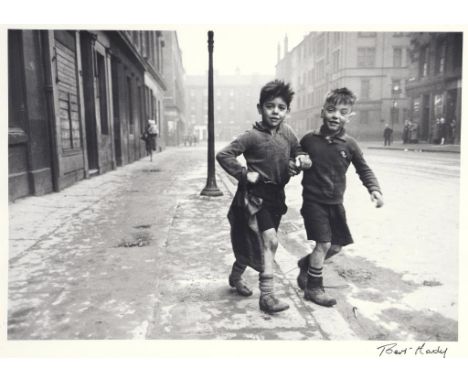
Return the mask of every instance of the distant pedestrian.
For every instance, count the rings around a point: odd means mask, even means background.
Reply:
[[[449,127],[450,135],[449,142],[452,144],[454,144],[456,140],[456,137],[457,123],[455,118],[454,117],[450,123]]]
[[[299,172],[294,162],[297,158],[299,166],[310,166],[310,160],[301,152],[298,140],[292,130],[284,121],[288,113],[294,93],[289,84],[276,80],[266,84],[261,90],[257,108],[262,120],[254,124],[253,128],[236,137],[230,144],[217,153],[216,157],[223,169],[238,180],[238,188],[230,208],[228,216],[231,226],[231,241],[236,259],[229,277],[229,285],[235,288],[241,296],[251,296],[252,290],[243,282],[242,275],[248,265],[259,272],[259,283],[260,293],[259,306],[262,311],[270,314],[288,309],[289,305],[277,298],[274,292],[274,282],[273,267],[275,254],[278,246],[277,232],[282,216],[286,211],[284,188],[291,176]],[[242,153],[246,161],[247,168],[243,167],[237,159]]]
[[[351,91],[346,88],[332,90],[327,96],[321,112],[323,123],[319,131],[310,132],[304,136],[300,142],[303,151],[309,155],[312,162],[311,168],[304,170],[302,183],[303,187],[303,203],[301,211],[307,235],[307,239],[316,242],[312,253],[300,259],[298,263],[300,271],[297,280],[299,287],[304,290],[304,298],[322,306],[332,306],[336,304],[336,300],[325,292],[322,273],[325,260],[340,252],[342,246],[354,243],[348,226],[343,202],[343,198],[346,186],[346,174],[348,167],[352,163],[363,184],[367,189],[377,208],[383,206],[382,193],[375,175],[366,162],[362,152],[355,139],[345,133],[345,127],[349,120],[356,97]]]
[[[405,120],[402,134],[402,138],[403,144],[407,144],[409,141],[409,134],[411,123],[409,120]]]
[[[393,134],[393,129],[387,124],[385,124],[384,133],[383,131],[384,142],[384,146],[390,146],[392,142]]]
[[[152,161],[153,157],[153,150],[156,150],[156,138],[158,134],[158,129],[156,123],[152,120],[148,120],[148,122],[142,135],[141,134],[141,138],[145,143],[145,148],[146,154],[150,156],[150,160]]]
[[[409,133],[409,137],[408,142],[412,144],[414,144],[418,143],[418,124],[416,123],[411,123]]]
[[[441,117],[443,118],[440,118],[439,129],[439,143],[440,145],[444,145],[446,140],[448,128],[446,121],[445,123],[445,118]]]

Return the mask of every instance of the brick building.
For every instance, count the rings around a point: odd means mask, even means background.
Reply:
[[[446,143],[460,144],[461,124],[461,91],[462,69],[463,33],[427,33],[411,33],[411,46],[412,60],[410,68],[410,76],[407,87],[411,102],[411,110],[410,117],[417,126],[418,140],[433,143],[439,143],[443,135]],[[436,123],[443,119],[445,126]]]
[[[258,102],[260,89],[267,82],[273,79],[271,76],[257,75],[243,75],[238,71],[233,75],[220,75],[214,72],[214,111],[215,133],[217,140],[230,141],[235,136],[246,130],[250,129],[255,121],[259,119],[256,106]],[[187,111],[189,131],[198,135],[200,139],[206,139],[206,128],[208,121],[208,77],[191,75],[186,77]]]
[[[286,37],[284,44],[284,56],[280,57],[276,66],[276,76],[291,83],[296,93],[292,106],[290,122],[300,137],[307,131],[318,128],[321,123],[320,112],[326,93],[332,88],[347,87],[356,93],[358,100],[355,110],[356,114],[349,125],[349,131],[359,139],[381,139],[384,124],[393,125],[396,135],[402,130],[404,121],[408,116],[409,101],[406,90],[409,67],[409,57],[408,52],[410,37],[408,33],[392,32],[311,32],[295,47],[288,52]]]
[[[167,85],[164,100],[165,122],[162,133],[168,145],[179,145],[182,141],[186,128],[186,112],[185,87],[184,83],[185,79],[185,73],[182,60],[182,53],[179,46],[177,35],[175,31],[163,31],[164,44],[163,65],[163,76]]]
[[[145,155],[143,142],[140,138],[149,118],[156,120],[160,126],[164,126],[164,97],[168,86],[163,74],[163,37],[161,31],[16,30],[10,29],[8,33],[8,83],[9,193],[10,201],[29,195],[37,195],[60,190],[84,178],[103,173],[136,160]],[[165,143],[162,135],[159,147],[164,147]]]

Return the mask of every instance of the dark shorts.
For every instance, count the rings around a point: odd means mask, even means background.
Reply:
[[[285,202],[284,188],[268,184],[258,184],[250,188],[250,192],[255,195],[260,197],[263,200],[261,209],[256,214],[258,225],[260,232],[263,232],[269,229],[274,228],[277,232],[281,219],[282,215],[286,213],[287,209]]]
[[[263,232],[269,229],[273,228],[277,231],[281,220],[282,214],[275,208],[270,207],[267,205],[262,207],[256,214],[259,231]]]
[[[345,210],[342,204],[331,205],[308,202],[302,206],[301,213],[303,217],[308,240],[313,240],[317,242],[330,242],[333,244],[343,246],[353,243],[353,240],[347,223]]]

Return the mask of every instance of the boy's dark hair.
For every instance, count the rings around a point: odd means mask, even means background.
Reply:
[[[339,88],[331,90],[326,96],[325,99],[324,103],[327,104],[331,104],[336,105],[340,103],[344,104],[348,104],[352,106],[356,102],[357,98],[355,94],[347,88],[343,87],[344,88]]]
[[[262,88],[260,92],[260,96],[259,103],[261,105],[267,101],[277,97],[281,97],[286,102],[288,109],[295,93],[292,90],[289,83],[285,83],[284,81],[276,79],[265,84]]]

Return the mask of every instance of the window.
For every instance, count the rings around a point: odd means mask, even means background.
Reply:
[[[392,80],[391,87],[392,96],[395,97],[399,96],[402,90],[401,87],[401,80],[397,79],[396,80]]]
[[[393,50],[393,67],[402,67],[402,48],[398,47],[394,47]]]
[[[367,110],[363,110],[359,112],[359,120],[360,124],[367,125],[369,124],[369,111]]]
[[[428,74],[428,48],[429,47],[425,46],[420,49],[419,69],[420,78],[421,77],[426,77]]]
[[[361,98],[364,99],[369,99],[370,97],[370,80],[368,79],[361,79]]]
[[[446,46],[445,42],[440,42],[437,47],[435,65],[435,74],[440,74],[444,73],[445,69],[446,50]]]
[[[375,48],[369,47],[359,47],[357,53],[357,66],[360,67],[371,67],[375,66]]]
[[[443,114],[443,108],[444,102],[443,95],[441,94],[435,94],[434,97],[434,106],[433,108],[435,117],[441,117]]]

